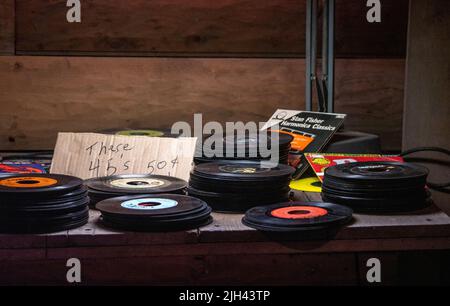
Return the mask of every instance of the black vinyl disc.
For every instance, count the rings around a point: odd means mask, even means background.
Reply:
[[[67,193],[76,189],[81,188],[83,182],[81,179],[71,176],[55,174],[42,174],[17,174],[5,175],[0,177],[0,198],[4,196],[25,197],[30,196],[34,197],[45,196],[49,196]]]
[[[89,202],[89,198],[86,196],[75,201],[72,201],[56,203],[41,203],[37,202],[32,205],[15,205],[1,206],[0,209],[3,213],[9,216],[16,215],[28,215],[32,216],[47,215],[59,215],[78,210],[83,209],[87,206]]]
[[[416,194],[412,194],[407,197],[387,197],[381,198],[355,197],[331,194],[327,193],[322,193],[322,200],[336,203],[350,207],[354,210],[360,212],[386,212],[384,213],[393,212],[404,212],[426,208],[432,204],[431,193],[424,190],[422,193]]]
[[[265,163],[246,161],[237,161],[233,162],[214,162],[197,165],[194,169],[192,173],[207,178],[219,178],[222,180],[229,180],[244,181],[248,180],[255,181],[255,180],[268,181],[280,178],[288,178],[293,174],[294,170],[292,167],[282,164],[274,165]]]
[[[211,212],[211,207],[206,206],[199,210],[192,212],[187,212],[178,214],[154,216],[150,218],[140,216],[126,217],[116,215],[112,215],[103,213],[102,216],[107,219],[113,222],[119,223],[148,226],[157,226],[161,225],[168,226],[178,223],[189,222],[195,222],[209,217]]]
[[[180,213],[187,212],[194,210],[207,204],[199,199],[183,195],[165,194],[161,194],[158,195],[121,196],[104,200],[96,204],[96,207],[100,212],[113,215],[125,216],[154,216]]]
[[[355,162],[330,167],[325,170],[322,188],[322,200],[349,206],[359,212],[402,212],[415,210],[423,208],[430,204],[430,197],[425,188],[428,172],[427,168],[409,163],[395,162]]]
[[[211,222],[211,208],[203,201],[197,198],[182,195],[166,194],[158,195],[141,195],[125,196],[107,199],[96,204],[96,208],[102,213],[102,221],[107,225],[121,229],[145,231],[161,231],[193,228],[204,225]]]
[[[89,199],[87,189],[83,184],[82,180],[75,177],[64,175],[40,174],[13,174],[0,177],[0,232],[9,233],[45,233],[70,229],[83,225],[88,221],[89,213],[88,203]]]
[[[325,232],[329,230],[331,228],[328,226],[318,226],[300,227],[290,228],[286,227],[272,226],[264,224],[259,223],[255,223],[249,220],[244,217],[242,220],[242,223],[247,226],[261,231],[268,232],[281,232],[288,233],[309,232],[307,233],[314,232]]]
[[[407,181],[409,185],[418,182],[422,182],[425,184],[428,173],[427,168],[409,163],[393,162],[356,162],[354,163],[347,163],[326,168],[325,173],[329,179],[338,179],[344,181],[349,181],[353,182],[358,181],[366,181],[368,182],[373,181],[377,184],[381,184],[384,182],[388,184],[394,184],[400,182]]]
[[[194,162],[197,164],[214,161],[237,161],[241,160],[256,161],[270,160],[273,154],[273,150],[277,149],[278,158],[278,162],[282,164],[287,164],[288,160],[288,156],[290,149],[290,144],[293,139],[291,135],[275,133],[259,134],[236,133],[230,134],[223,137],[218,135],[209,135],[203,138],[203,141],[197,143]]]
[[[48,197],[14,197],[10,195],[0,197],[0,208],[11,208],[20,209],[24,207],[33,207],[38,209],[45,206],[54,207],[68,203],[77,201],[85,199],[88,195],[87,189],[84,185],[81,188],[71,191],[68,193],[56,196]]]
[[[90,190],[91,189],[106,193],[127,194],[141,194],[164,193],[176,192],[186,187],[187,182],[181,179],[173,177],[158,175],[117,175],[113,176],[109,176],[89,179],[84,182]]]
[[[350,221],[352,217],[352,210],[348,207],[330,203],[314,202],[288,202],[272,205],[255,207],[247,211],[243,219],[243,223],[262,230],[269,228],[278,229],[282,231],[289,230],[295,231],[310,228],[333,226],[344,224]]]

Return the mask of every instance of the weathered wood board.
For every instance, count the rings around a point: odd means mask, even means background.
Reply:
[[[303,59],[190,59],[162,58],[121,58],[0,56],[0,103],[3,109],[0,115],[0,149],[52,149],[55,143],[57,132],[92,132],[115,128],[165,128],[178,121],[193,122],[193,113],[203,113],[203,122],[212,121],[224,122],[229,121],[266,121],[276,108],[304,109],[305,64]],[[348,114],[345,124],[346,128],[380,134],[384,150],[400,148],[403,92],[404,59],[343,59],[336,62],[336,111]]]
[[[15,0],[2,0],[0,3],[0,55],[8,54],[10,55],[14,54],[15,50]]]
[[[218,56],[273,56],[277,57],[304,56],[305,44],[306,1],[287,0],[267,1],[255,1],[225,0],[207,1],[159,0],[149,1],[143,0],[125,1],[93,0],[81,2],[81,23],[67,23],[66,18],[66,1],[22,0],[17,2],[17,53],[22,54],[62,54],[145,55]],[[337,0],[336,5],[336,53],[338,57],[405,57],[408,0],[386,0],[382,3],[382,23],[369,23],[366,19],[367,8],[366,1],[354,0]]]

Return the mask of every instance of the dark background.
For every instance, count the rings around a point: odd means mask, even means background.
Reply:
[[[46,149],[54,147],[57,131],[96,131],[112,128],[170,127],[175,120],[191,121],[193,112],[203,112],[205,120],[228,121],[265,121],[277,108],[304,109],[305,65],[305,0],[246,1],[242,0],[191,1],[177,0],[135,0],[129,1],[81,0],[81,23],[67,23],[66,18],[66,0],[1,0],[0,5],[0,105],[0,149]],[[382,0],[382,23],[368,23],[366,19],[366,0],[336,0],[336,111],[347,113],[346,128],[380,134],[384,151],[400,150],[401,146],[408,12],[408,0]]]

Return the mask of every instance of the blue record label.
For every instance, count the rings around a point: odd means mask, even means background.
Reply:
[[[178,205],[178,202],[174,200],[165,198],[142,198],[138,199],[135,199],[126,201],[120,204],[123,208],[139,210],[154,210],[165,209],[174,207]]]

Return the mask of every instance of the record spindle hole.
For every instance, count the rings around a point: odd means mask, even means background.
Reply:
[[[138,206],[147,207],[152,207],[161,205],[161,203],[155,202],[147,202],[143,203],[139,203]]]
[[[388,166],[379,166],[375,167],[372,167],[362,168],[362,172],[375,173],[379,173],[388,172],[395,168],[394,167]]]
[[[144,132],[130,132],[129,134],[132,136],[145,136],[148,134]]]
[[[297,215],[303,215],[311,213],[309,212],[311,211],[303,210],[292,210],[294,211],[289,211],[288,214]]]
[[[37,184],[40,182],[36,180],[28,179],[30,180],[22,180],[17,182],[18,184],[29,185],[33,184]]]
[[[149,185],[149,183],[144,181],[130,181],[132,182],[127,182],[128,185],[136,186]]]

